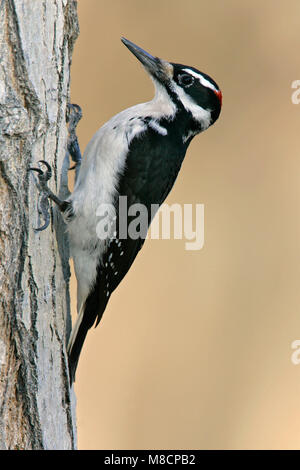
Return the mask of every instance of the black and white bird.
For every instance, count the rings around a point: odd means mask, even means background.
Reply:
[[[127,273],[145,240],[145,235],[137,238],[119,237],[118,224],[120,216],[118,209],[118,196],[127,196],[127,207],[138,202],[150,210],[152,204],[161,205],[169,193],[176,179],[188,147],[194,136],[204,131],[216,121],[221,111],[222,95],[218,86],[213,79],[193,67],[168,62],[151,55],[127,39],[121,38],[123,42],[142,64],[151,77],[155,87],[155,95],[152,101],[134,106],[121,112],[112,118],[97,131],[85,150],[73,193],[67,200],[58,202],[57,198],[49,190],[47,196],[55,201],[63,212],[69,215],[67,219],[71,253],[73,258],[78,286],[78,318],[70,337],[68,349],[71,382],[73,381],[80,353],[87,333],[94,323],[99,323],[112,293]],[[106,239],[99,239],[97,232],[97,224],[99,219],[96,215],[100,205],[108,207],[106,214],[108,225],[114,228]],[[149,214],[147,229],[152,221]]]

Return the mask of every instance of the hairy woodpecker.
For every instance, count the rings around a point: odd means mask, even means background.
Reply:
[[[73,382],[79,357],[87,332],[95,322],[99,323],[111,295],[128,271],[144,242],[146,233],[137,238],[121,237],[118,230],[120,215],[118,208],[118,196],[127,196],[127,207],[138,202],[150,209],[151,204],[161,205],[170,191],[178,174],[188,146],[195,135],[205,130],[215,122],[219,116],[222,102],[222,94],[216,82],[207,75],[192,67],[165,61],[148,53],[123,37],[122,41],[143,65],[154,82],[155,95],[152,101],[134,106],[121,112],[112,118],[98,130],[86,148],[72,195],[65,201],[61,201],[48,189],[46,182],[52,174],[48,163],[46,172],[32,168],[39,172],[39,188],[49,198],[55,201],[65,216],[68,226],[71,254],[73,258],[78,286],[77,302],[79,315],[70,337],[68,348],[70,375],[71,384]],[[97,232],[97,209],[103,204],[108,207],[106,215],[110,226],[115,228],[106,239],[99,239]],[[147,229],[151,222],[151,214],[147,221]],[[81,155],[75,159],[77,166]],[[110,214],[109,207],[114,207]],[[132,220],[128,216],[128,224]]]

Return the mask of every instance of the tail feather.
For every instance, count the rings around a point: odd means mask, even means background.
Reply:
[[[84,312],[84,305],[80,311],[74,327],[72,330],[67,349],[68,355],[69,366],[70,384],[72,385],[75,379],[75,373],[77,368],[78,362],[82,347],[88,331],[90,326],[87,326],[83,320]]]
[[[97,319],[96,327],[102,317],[102,316],[107,304],[109,297],[99,300],[99,292],[97,291],[98,285],[96,284],[88,297],[81,307],[75,324],[72,330],[68,344],[68,349],[67,347],[68,354],[69,368],[70,382],[71,386],[75,379],[75,375],[81,350],[88,331],[93,325]]]

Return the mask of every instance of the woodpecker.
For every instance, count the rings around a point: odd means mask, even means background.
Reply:
[[[39,188],[45,195],[56,203],[64,214],[67,223],[71,255],[73,258],[78,286],[77,297],[78,318],[70,336],[68,348],[70,379],[73,384],[79,357],[87,332],[94,324],[98,325],[112,293],[127,273],[145,240],[146,233],[137,238],[120,237],[118,225],[121,215],[118,208],[118,197],[126,196],[128,206],[139,203],[150,209],[153,204],[160,206],[166,198],[174,184],[189,145],[194,136],[204,131],[218,119],[222,103],[222,94],[216,82],[206,74],[193,67],[165,61],[150,54],[127,39],[121,38],[123,43],[143,65],[154,83],[155,95],[151,101],[131,107],[113,117],[99,129],[88,144],[80,164],[80,157],[74,159],[80,167],[73,192],[66,201],[61,201],[47,188],[47,181],[51,175],[51,167],[45,162],[47,170],[31,168],[39,173]],[[99,239],[97,232],[97,209],[103,204],[114,209],[106,212],[109,227],[113,227],[105,239]],[[147,221],[147,229],[153,217],[153,213]]]

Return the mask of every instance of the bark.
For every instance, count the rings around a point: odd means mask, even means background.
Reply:
[[[75,398],[69,388],[66,349],[66,343],[70,328],[68,245],[62,220],[57,211],[52,207],[51,223],[47,230],[38,233],[33,230],[39,223],[37,213],[38,192],[32,174],[26,170],[40,159],[48,160],[53,169],[53,175],[49,185],[53,192],[63,194],[66,188],[62,183],[61,170],[65,155],[67,138],[66,107],[69,97],[70,62],[74,42],[79,32],[75,0],[0,0],[0,258],[0,449],[71,449],[76,447]]]

